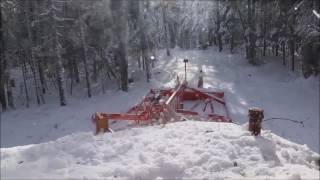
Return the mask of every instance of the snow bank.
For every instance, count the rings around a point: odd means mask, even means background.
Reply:
[[[221,123],[190,121],[167,124],[164,128],[160,126],[151,126],[143,128],[134,128],[103,135],[93,136],[92,132],[75,133],[53,141],[40,144],[1,149],[1,179],[14,178],[37,178],[64,178],[106,178],[117,179],[121,178],[128,179],[170,179],[174,178],[181,179],[222,179],[229,178],[244,179],[271,178],[304,179],[319,178],[319,170],[314,161],[320,156],[307,147],[290,142],[268,131],[263,131],[261,137],[253,137],[246,131],[244,127],[229,123]]]

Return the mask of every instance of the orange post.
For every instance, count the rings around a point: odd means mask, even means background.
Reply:
[[[95,133],[96,135],[100,133],[101,132],[110,132],[108,124],[108,120],[105,116],[104,118],[100,113],[95,113],[94,117],[96,125],[96,133]]]

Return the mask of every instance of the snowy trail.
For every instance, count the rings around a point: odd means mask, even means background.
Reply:
[[[93,127],[89,120],[92,112],[124,112],[131,106],[139,101],[151,87],[170,87],[174,86],[175,76],[179,75],[182,80],[184,77],[184,64],[181,62],[184,57],[190,59],[187,76],[189,84],[196,87],[198,78],[197,75],[201,67],[204,72],[204,87],[208,88],[219,89],[225,91],[227,103],[233,120],[238,123],[242,124],[247,122],[247,114],[248,108],[255,106],[262,107],[265,111],[265,117],[284,117],[304,121],[304,128],[301,125],[279,120],[264,122],[263,127],[270,130],[279,135],[301,144],[307,144],[310,148],[319,153],[319,131],[320,127],[319,122],[319,79],[313,78],[305,80],[292,73],[285,68],[280,66],[276,59],[266,59],[267,64],[257,67],[249,65],[243,56],[238,54],[233,55],[223,52],[219,53],[213,49],[203,51],[199,50],[183,50],[175,49],[172,53],[171,57],[164,56],[165,53],[160,53],[159,61],[153,71],[153,81],[149,84],[145,83],[143,77],[131,87],[129,93],[124,93],[115,91],[110,91],[103,95],[96,96],[90,99],[79,100],[69,97],[69,106],[65,107],[60,107],[54,102],[42,106],[8,112],[1,115],[1,147],[10,147],[44,142],[62,137],[74,132],[92,131]]]
[[[81,179],[85,178],[128,179],[196,179],[219,179],[234,178],[238,179],[285,178],[297,178],[308,179],[320,177],[315,161],[320,156],[306,147],[288,141],[265,130],[261,137],[254,137],[243,127],[229,123],[219,123],[192,121],[186,121],[168,124],[163,128],[159,126],[151,126],[143,128],[134,128],[100,136],[94,136],[89,132],[72,134],[54,141],[37,145],[33,145],[6,149],[2,149],[1,158],[1,176],[5,178],[28,178],[32,177],[43,178],[74,178]]]
[[[279,62],[273,59],[265,59],[269,62],[263,66],[255,67],[249,65],[243,56],[238,54],[232,55],[223,52],[219,53],[212,49],[204,51],[196,50],[180,50],[176,49],[173,53],[173,57],[166,57],[161,54],[160,59],[153,71],[154,77],[151,84],[144,83],[144,78],[131,87],[129,93],[123,93],[115,91],[111,91],[104,95],[97,96],[90,99],[80,100],[69,98],[69,106],[61,108],[56,104],[48,104],[43,106],[8,112],[1,115],[1,147],[10,147],[18,145],[24,145],[45,142],[74,132],[91,131],[93,125],[89,123],[90,115],[95,111],[125,112],[129,107],[138,102],[150,87],[170,87],[174,86],[175,76],[179,75],[182,80],[184,77],[184,64],[181,62],[184,57],[190,59],[190,63],[188,63],[188,73],[187,77],[189,82],[192,86],[196,86],[197,82],[197,75],[201,66],[204,72],[204,87],[209,88],[220,89],[226,92],[227,104],[231,113],[231,116],[234,121],[241,124],[247,122],[247,109],[254,106],[262,107],[265,111],[265,117],[284,117],[304,121],[305,127],[285,121],[271,121],[264,123],[264,128],[271,130],[279,135],[301,144],[306,144],[316,152],[320,152],[319,145],[319,86],[319,80],[315,78],[305,80],[289,72],[286,68],[279,66]]]
[[[303,178],[307,179],[319,177],[319,172],[314,162],[319,156],[319,79],[315,78],[303,79],[285,68],[280,66],[276,59],[266,59],[267,64],[257,67],[249,65],[243,56],[238,54],[232,55],[223,52],[219,53],[212,49],[203,51],[197,50],[183,50],[175,49],[170,57],[165,57],[162,52],[157,64],[153,71],[153,78],[150,84],[145,83],[143,78],[131,86],[129,92],[109,91],[104,95],[96,96],[90,99],[78,99],[70,97],[67,107],[59,107],[56,103],[51,103],[38,107],[7,112],[1,115],[1,178],[23,178],[27,177],[34,178],[48,177],[53,178],[112,178],[125,177],[129,179],[150,178],[208,178],[212,179],[237,178],[276,178],[283,177],[295,179]],[[261,137],[255,138],[249,135],[246,128],[232,124],[196,122],[183,122],[168,124],[164,129],[157,126],[124,130],[111,134],[106,134],[102,136],[93,136],[94,127],[90,120],[90,116],[95,112],[124,112],[142,98],[150,88],[174,86],[175,77],[179,74],[181,81],[184,77],[184,65],[181,60],[185,58],[189,58],[187,79],[190,86],[196,86],[200,67],[204,72],[204,88],[223,90],[226,94],[227,104],[234,122],[240,124],[246,123],[248,107],[259,106],[265,110],[265,117],[284,117],[304,121],[304,126],[284,121],[270,121],[263,124],[264,131]],[[126,124],[117,123],[110,125],[114,129],[123,128]]]
[[[250,107],[258,106],[265,110],[265,118],[276,117],[281,117],[304,121],[304,128],[299,124],[279,120],[264,122],[264,128],[270,129],[275,133],[301,144],[306,144],[316,152],[320,152],[319,137],[320,122],[319,111],[319,87],[320,77],[312,77],[306,80],[291,72],[280,65],[281,61],[275,58],[264,59],[267,63],[261,66],[252,66],[248,64],[246,59],[242,55],[236,54],[232,55],[224,52],[219,53],[214,50],[210,49],[205,51],[193,50],[174,50],[172,59],[160,62],[155,71],[164,72],[159,74],[155,77],[158,82],[164,86],[174,86],[175,75],[179,75],[180,79],[184,79],[184,65],[181,60],[189,57],[188,72],[187,77],[189,84],[196,87],[198,78],[197,76],[201,65],[204,72],[204,87],[222,90],[226,92],[226,100],[233,120],[238,123],[242,124],[248,121],[247,114]]]

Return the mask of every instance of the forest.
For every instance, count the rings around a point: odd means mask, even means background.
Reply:
[[[0,179],[135,179],[139,180],[190,179],[319,179],[320,168],[320,0],[0,0],[1,11],[0,32],[1,43],[0,54]]]
[[[28,107],[32,104],[45,105],[53,94],[56,102],[63,106],[68,105],[68,98],[80,89],[88,98],[103,93],[109,88],[130,91],[129,83],[134,82],[133,70],[138,69],[144,76],[144,81],[149,82],[152,77],[151,71],[157,61],[157,54],[159,50],[165,50],[167,56],[171,56],[171,51],[176,48],[187,49],[206,49],[212,47],[217,47],[217,53],[224,51],[231,53],[244,53],[248,64],[259,66],[263,64],[262,57],[277,56],[281,58],[280,66],[289,66],[289,71],[298,72],[305,78],[318,75],[320,71],[320,55],[319,34],[320,2],[316,0],[201,0],[188,1],[176,0],[41,0],[1,0],[1,27],[0,96],[2,111],[18,108],[22,106]]]

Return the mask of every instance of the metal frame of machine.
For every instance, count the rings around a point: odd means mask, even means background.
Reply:
[[[131,108],[125,113],[96,113],[92,116],[92,120],[96,123],[96,133],[103,132],[107,132],[111,131],[109,128],[109,120],[114,120],[119,121],[123,120],[136,121],[137,125],[143,122],[143,124],[151,124],[155,120],[163,120],[160,122],[165,123],[169,121],[178,121],[182,119],[176,117],[180,116],[195,117],[192,119],[200,119],[196,117],[201,117],[202,120],[218,122],[232,122],[229,116],[229,114],[224,97],[224,92],[209,91],[204,89],[188,87],[187,83],[183,83],[175,88],[169,89],[151,89],[143,99],[141,102]],[[201,116],[201,112],[194,110],[201,104],[205,105],[202,109],[203,113],[205,111],[208,105],[212,111],[205,116]],[[191,101],[196,102],[192,108],[188,109],[184,109],[184,102]],[[223,107],[225,113],[221,114],[216,113],[215,108],[217,104]]]

